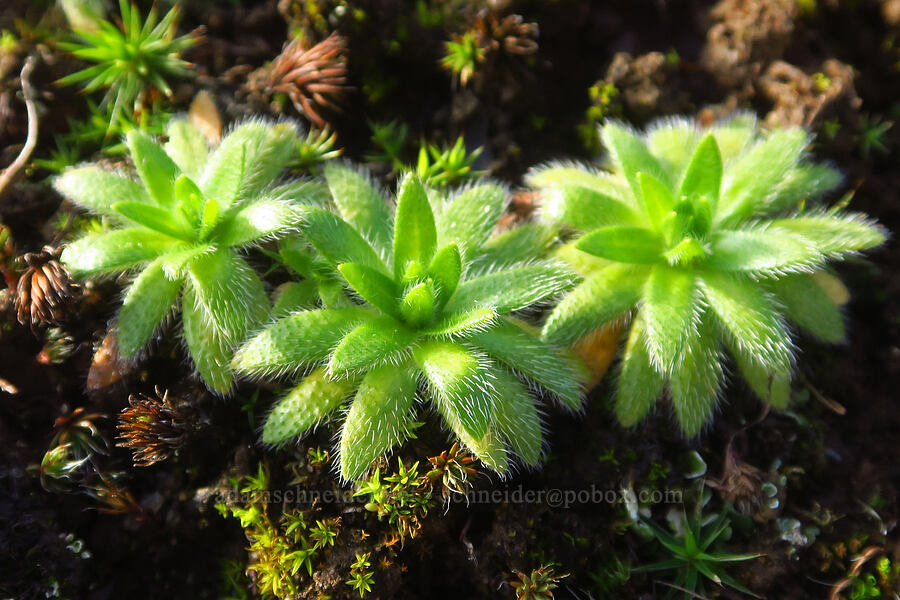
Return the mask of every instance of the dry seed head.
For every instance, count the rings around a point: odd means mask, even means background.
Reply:
[[[269,98],[278,93],[286,94],[297,110],[321,129],[328,124],[321,114],[324,109],[340,113],[339,102],[349,88],[346,84],[346,40],[341,36],[333,32],[329,37],[308,49],[304,48],[299,38],[292,40],[271,64],[260,68],[250,74],[246,86],[249,92]]]
[[[129,448],[134,452],[134,465],[139,466],[149,466],[155,463],[169,458],[184,445],[188,432],[192,427],[190,415],[181,401],[169,399],[168,391],[161,394],[157,387],[155,397],[137,393],[129,398],[130,407],[121,412],[117,428],[120,432],[118,446]]]
[[[78,291],[78,286],[72,280],[68,270],[58,260],[62,249],[45,246],[39,253],[28,253],[19,258],[20,262],[25,265],[25,269],[19,279],[16,289],[15,301],[18,322],[34,328],[49,324],[57,325],[64,319],[69,308]]]

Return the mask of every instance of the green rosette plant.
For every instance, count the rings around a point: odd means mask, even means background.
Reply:
[[[274,322],[240,348],[231,364],[237,373],[266,378],[303,369],[306,375],[276,405],[265,422],[262,438],[268,444],[281,444],[305,432],[339,409],[349,397],[338,439],[340,476],[350,481],[361,477],[374,460],[408,437],[415,427],[417,397],[428,398],[454,434],[488,466],[502,473],[510,467],[509,449],[528,465],[538,464],[543,442],[540,413],[533,388],[540,387],[572,411],[581,407],[583,366],[567,352],[540,339],[537,329],[513,315],[549,300],[571,286],[574,276],[563,264],[533,258],[553,240],[546,227],[534,224],[491,237],[506,204],[507,192],[498,185],[482,182],[445,199],[427,190],[416,175],[407,175],[400,184],[395,210],[362,175],[345,166],[328,165],[324,174],[333,198],[334,212],[316,207],[302,207],[301,236],[344,285],[344,301],[331,297],[323,307],[297,311]]]
[[[142,131],[131,131],[125,139],[139,179],[95,165],[72,168],[55,180],[56,190],[80,206],[102,216],[109,226],[102,231],[89,233],[69,244],[60,258],[76,276],[87,277],[135,272],[136,276],[126,290],[117,321],[118,352],[125,358],[136,356],[175,307],[181,305],[183,339],[200,375],[211,390],[226,395],[234,379],[229,366],[236,344],[268,317],[270,305],[262,280],[240,255],[240,249],[295,231],[298,216],[288,199],[303,195],[302,184],[273,185],[297,144],[297,131],[288,124],[273,125],[252,121],[235,128],[214,150],[209,148],[203,136],[185,120],[173,120],[167,130],[168,141],[162,146]]]
[[[808,161],[808,132],[798,128],[760,132],[752,117],[740,116],[704,130],[685,120],[662,121],[642,135],[616,123],[605,124],[600,134],[609,153],[607,172],[577,165],[553,165],[532,171],[529,183],[543,192],[542,219],[565,226],[579,237],[563,250],[587,277],[560,301],[544,323],[543,338],[552,343],[568,343],[609,321],[631,318],[617,386],[616,413],[622,425],[632,426],[646,416],[666,388],[679,424],[685,435],[697,435],[715,410],[723,377],[724,349],[730,353],[740,372],[758,396],[779,409],[788,404],[795,347],[788,321],[826,341],[839,342],[845,335],[840,309],[821,285],[827,262],[882,244],[886,233],[864,215],[833,209],[811,208],[810,201],[839,185],[841,178],[834,169]]]

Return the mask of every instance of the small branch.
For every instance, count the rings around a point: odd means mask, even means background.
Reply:
[[[34,100],[34,93],[29,80],[35,65],[35,56],[28,56],[22,69],[20,76],[21,86],[26,107],[28,123],[26,141],[19,154],[13,162],[0,173],[0,199],[15,178],[28,162],[37,144],[39,131],[37,110]]]

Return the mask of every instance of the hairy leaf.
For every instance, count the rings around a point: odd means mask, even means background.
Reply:
[[[625,313],[635,306],[641,297],[643,286],[649,274],[649,269],[645,267],[632,267],[627,265],[613,264],[590,276],[561,300],[550,314],[541,333],[545,339],[558,344],[570,343],[609,321]]]
[[[679,194],[679,198],[705,197],[707,200],[714,214],[718,203],[722,179],[723,168],[722,159],[714,133],[708,133],[702,138],[690,160],[681,183]]]
[[[176,164],[182,172],[192,179],[199,179],[208,156],[208,146],[206,140],[197,128],[186,119],[175,118],[171,120],[166,127],[166,133],[168,140],[163,147],[166,153]]]
[[[193,242],[196,236],[184,218],[176,220],[175,213],[157,206],[140,202],[125,201],[114,204],[112,208],[126,218],[143,226],[173,238],[187,242]]]
[[[91,166],[69,169],[54,180],[54,186],[60,194],[89,210],[112,218],[122,223],[122,216],[111,207],[118,202],[130,201],[148,203],[153,202],[144,187],[139,183],[114,172]]]
[[[618,262],[637,264],[652,264],[660,261],[664,249],[663,240],[659,235],[648,229],[626,226],[611,226],[597,229],[581,237],[576,244],[576,248],[583,251],[599,257]]]
[[[675,367],[670,377],[670,391],[675,414],[684,434],[689,437],[697,435],[711,418],[717,399],[722,374],[719,341],[708,319],[704,319],[698,331],[691,334],[687,340],[679,362]]]
[[[587,378],[586,370],[574,357],[565,355],[563,351],[541,340],[538,336],[527,331],[510,319],[501,318],[494,327],[488,330],[476,333],[471,337],[472,343],[484,351],[490,356],[502,362],[508,367],[530,378],[559,399],[564,406],[571,410],[579,410],[582,404],[583,388]]]
[[[813,276],[809,274],[793,274],[768,282],[767,288],[772,292],[788,318],[808,331],[828,342],[841,342],[845,337],[843,317],[839,308]]]
[[[290,205],[284,202],[273,200],[261,200],[245,204],[232,216],[221,223],[214,235],[216,242],[224,246],[240,246],[288,234],[296,227],[299,221],[297,211]]]
[[[774,228],[757,227],[739,230],[720,230],[711,237],[711,254],[705,263],[710,267],[726,271],[740,271],[763,275],[808,270],[821,262],[825,258],[814,246],[798,236],[787,234]]]
[[[431,264],[426,273],[436,285],[437,303],[438,308],[442,308],[457,289],[462,272],[462,261],[460,252],[455,243],[450,243],[436,252]]]
[[[413,358],[424,374],[432,397],[441,413],[453,429],[456,423],[474,440],[479,440],[487,434],[491,420],[491,408],[495,394],[493,383],[489,378],[489,373],[482,359],[462,345],[447,341],[426,341],[414,349]]]
[[[791,359],[793,349],[789,333],[782,319],[769,298],[758,284],[748,278],[712,271],[705,271],[701,276],[703,294],[707,303],[726,331],[733,336],[737,348],[757,358],[765,367],[777,368]]]
[[[627,128],[615,123],[608,123],[600,130],[604,145],[609,151],[613,160],[622,170],[628,182],[635,197],[640,198],[641,194],[640,185],[637,178],[638,173],[646,173],[668,185],[669,181],[667,172],[659,162],[651,153],[643,141],[633,132]]]
[[[436,248],[437,236],[434,217],[425,189],[416,175],[408,174],[401,183],[398,193],[393,245],[394,257],[394,277],[402,277],[410,263],[416,263],[423,266],[430,264]]]
[[[620,423],[626,427],[632,427],[642,420],[652,409],[663,390],[665,379],[663,375],[652,366],[647,346],[646,328],[640,313],[632,322],[621,365],[616,396],[615,412]]]
[[[126,137],[126,143],[139,176],[144,183],[151,197],[160,205],[166,207],[173,205],[173,190],[175,181],[181,173],[177,165],[153,139],[143,131],[135,129],[129,132]]]
[[[328,365],[329,371],[333,373],[341,373],[379,363],[395,358],[398,352],[408,347],[419,335],[415,332],[410,330],[391,317],[379,317],[360,324],[346,335],[335,348]]]
[[[329,163],[324,166],[324,175],[335,204],[342,218],[353,226],[376,250],[384,260],[389,256],[392,248],[392,226],[393,218],[391,208],[368,177],[347,166]]]
[[[469,311],[448,314],[432,325],[424,329],[422,333],[429,336],[453,338],[457,336],[467,337],[477,332],[485,330],[493,325],[497,317],[497,313],[491,308],[477,308]]]
[[[105,233],[89,234],[68,245],[63,251],[60,259],[75,275],[92,275],[115,271],[123,271],[141,263],[149,261],[164,253],[181,248],[183,245],[167,236],[144,228],[143,227],[120,229]]]
[[[400,318],[399,299],[399,290],[395,282],[381,272],[359,264],[351,263],[345,263],[338,266],[339,270],[351,287],[365,300],[385,314],[398,319]]]
[[[646,173],[639,173],[637,178],[640,186],[643,203],[646,212],[654,229],[658,231],[664,218],[675,207],[675,199],[667,186],[662,182],[651,175]]]
[[[562,265],[549,263],[547,264],[534,264],[511,268],[467,280],[460,285],[446,307],[450,311],[466,310],[475,306],[491,307],[501,314],[526,308],[547,299],[568,288],[574,283],[575,276]]]
[[[541,419],[533,397],[524,384],[515,375],[501,367],[491,369],[497,392],[494,405],[494,418],[498,431],[513,450],[526,465],[537,466],[540,462],[543,440]]]
[[[319,367],[309,374],[283,398],[279,400],[267,417],[263,430],[262,441],[268,444],[281,444],[306,432],[338,408],[357,386],[357,381],[350,378],[332,379],[328,377],[324,367]]]
[[[462,254],[468,259],[475,255],[480,247],[486,242],[505,208],[507,193],[503,187],[493,184],[485,184],[466,189],[450,199],[437,220],[438,245],[442,247],[452,242],[457,244]]]
[[[782,232],[799,236],[808,241],[821,253],[830,257],[840,257],[847,254],[879,246],[886,241],[885,230],[863,215],[852,213],[833,215],[814,215],[772,220],[770,223],[774,233]]]
[[[300,227],[303,234],[310,243],[335,267],[342,263],[356,263],[388,274],[384,264],[376,252],[360,234],[347,223],[335,215],[320,208],[305,206],[295,207],[301,216]]]
[[[326,359],[344,336],[359,324],[372,318],[374,313],[358,308],[324,309],[299,312],[279,320],[260,332],[239,348],[232,361],[233,368],[238,372],[253,375],[272,374],[295,370],[301,366]]]
[[[666,373],[670,372],[682,349],[686,338],[695,330],[698,314],[696,280],[695,271],[659,265],[652,269],[644,290],[643,303],[641,309],[647,342],[647,347],[652,363],[656,369]]]
[[[127,290],[119,316],[116,335],[120,354],[126,358],[132,357],[146,344],[165,317],[172,309],[177,299],[182,283],[181,279],[169,279],[166,275],[161,259],[157,259],[145,268]]]
[[[192,357],[202,378],[212,390],[224,394],[229,391],[233,380],[230,365],[236,347],[252,328],[256,327],[266,318],[270,309],[269,302],[262,283],[254,271],[242,260],[226,249],[201,256],[191,262],[188,268],[187,284],[183,304],[184,337]]]
[[[352,480],[360,478],[375,460],[407,437],[412,419],[412,411],[417,385],[417,371],[407,366],[399,368],[393,365],[385,365],[371,369],[361,381],[346,417],[340,436],[339,450],[341,475],[343,479]]]

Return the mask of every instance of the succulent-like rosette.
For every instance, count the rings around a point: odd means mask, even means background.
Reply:
[[[304,369],[306,374],[267,416],[262,441],[277,445],[304,433],[340,408],[349,397],[339,439],[340,473],[344,479],[359,479],[375,459],[405,439],[415,425],[417,398],[429,399],[453,433],[483,462],[501,473],[509,469],[509,449],[529,466],[539,462],[543,441],[536,387],[543,389],[572,411],[581,405],[583,367],[568,353],[540,339],[537,330],[515,314],[550,300],[572,285],[574,276],[563,264],[532,258],[552,240],[543,226],[531,225],[491,237],[506,204],[507,192],[498,185],[482,182],[445,199],[430,194],[415,175],[406,176],[398,188],[396,211],[363,176],[347,167],[329,166],[325,172],[335,211],[302,206],[301,232],[320,260],[338,274],[348,295],[328,300],[322,308],[298,311],[274,322],[240,348],[232,364],[236,372],[262,377]]]
[[[781,409],[788,403],[795,348],[788,321],[828,342],[844,339],[842,314],[823,286],[827,262],[879,245],[886,239],[884,231],[864,215],[814,207],[812,201],[840,183],[840,175],[831,168],[807,161],[808,133],[798,128],[761,132],[751,117],[741,116],[704,130],[685,120],[663,121],[642,135],[613,122],[602,127],[602,137],[609,154],[608,172],[579,166],[551,166],[533,171],[529,183],[543,191],[542,217],[578,234],[573,248],[593,256],[576,261],[589,275],[554,308],[542,329],[545,341],[569,343],[611,320],[631,318],[618,384],[616,412],[623,425],[633,425],[645,416],[667,388],[677,420],[686,435],[698,434],[714,411],[722,382],[724,351],[730,353],[743,377],[763,400]],[[570,245],[565,255],[576,255]]]
[[[163,147],[142,131],[131,131],[125,139],[139,179],[94,165],[69,169],[54,182],[58,191],[77,204],[102,216],[111,225],[101,232],[90,233],[71,243],[60,258],[75,276],[94,276],[135,272],[134,281],[128,286],[117,321],[118,348],[125,358],[138,354],[176,305],[181,307],[183,339],[201,377],[212,390],[225,394],[232,388],[233,375],[229,366],[235,346],[269,315],[270,304],[261,279],[239,254],[242,248],[295,231],[298,216],[288,199],[302,194],[301,184],[273,185],[294,150],[298,135],[291,125],[249,122],[237,127],[212,151],[200,133],[185,120],[172,121]]]

